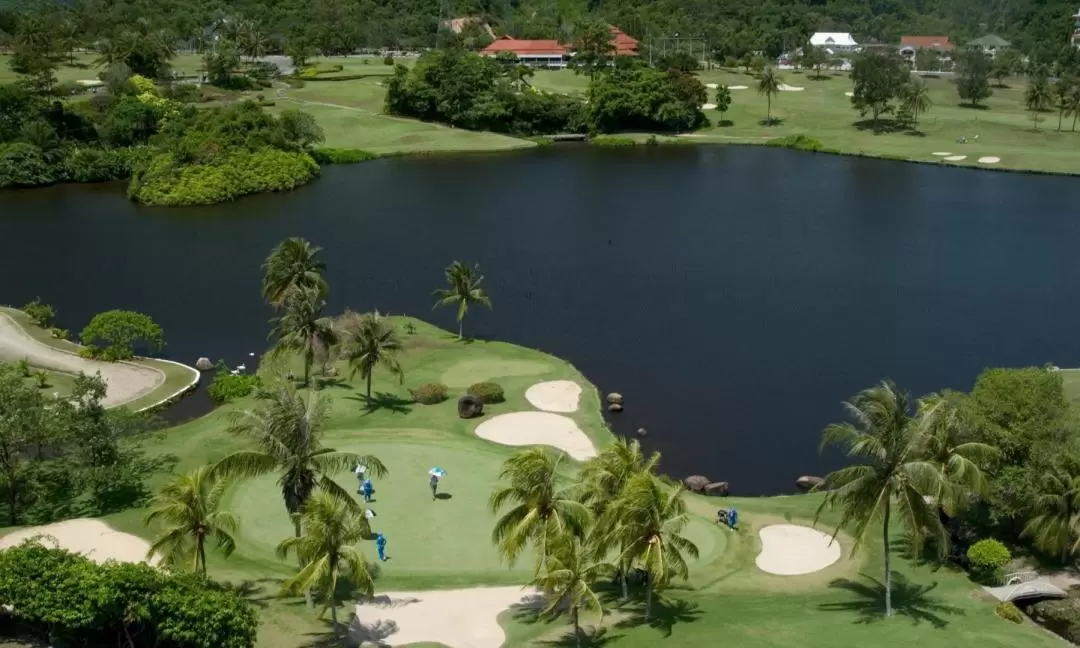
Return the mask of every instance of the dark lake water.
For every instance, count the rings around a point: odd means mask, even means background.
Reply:
[[[613,424],[623,434],[646,426],[645,445],[663,451],[665,470],[678,478],[694,472],[730,482],[738,495],[789,491],[797,475],[822,473],[839,459],[817,454],[820,429],[842,416],[840,401],[888,375],[916,395],[945,387],[968,389],[982,367],[1037,364],[1080,365],[1080,179],[974,171],[757,148],[688,147],[607,151],[586,148],[450,158],[394,159],[327,169],[322,180],[290,194],[255,197],[213,208],[153,209],[134,206],[117,187],[66,186],[0,195],[0,302],[19,305],[38,295],[58,307],[63,325],[78,331],[95,312],[120,307],[150,313],[165,329],[170,356],[189,363],[201,355],[239,363],[265,348],[268,313],[259,300],[260,264],[269,249],[286,236],[300,235],[326,248],[332,312],[348,307],[414,314],[452,329],[452,311],[431,312],[430,291],[440,284],[442,268],[454,259],[480,262],[496,310],[471,314],[466,326],[475,333],[549,351],[573,362],[602,390],[623,392],[628,408]]]

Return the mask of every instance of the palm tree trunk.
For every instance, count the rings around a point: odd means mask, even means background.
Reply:
[[[459,340],[463,340],[463,318],[459,318],[458,320],[459,324]]]
[[[304,371],[303,386],[306,387],[309,385],[310,370],[313,363],[312,353],[310,351],[305,353],[304,362]]]
[[[883,540],[885,559],[885,576],[884,580],[885,594],[885,613],[886,617],[892,616],[891,593],[891,561],[889,537],[890,500],[886,499],[884,511],[883,536]]]
[[[1058,132],[1061,132],[1062,126],[1062,122],[1064,111],[1063,109],[1059,109],[1059,121],[1057,129]]]
[[[335,594],[331,593],[330,598],[330,607],[333,631],[335,635],[339,633],[339,628],[336,605],[336,598]]]
[[[767,95],[767,123],[771,123],[771,91]]]
[[[205,539],[201,536],[197,538],[197,556],[196,556],[198,571],[205,577],[207,573],[207,570],[205,548]]]
[[[650,619],[652,598],[653,585],[651,572],[646,571],[646,598],[644,615],[644,619],[647,623]]]
[[[1077,109],[1079,110],[1074,111],[1071,131],[1074,132],[1076,131],[1076,125],[1078,117],[1080,117],[1080,109]]]
[[[576,642],[577,648],[581,648],[581,633],[579,621],[579,610],[575,605],[573,612],[574,631]]]
[[[627,600],[628,596],[627,569],[623,568],[620,573],[622,590],[622,596],[623,600]]]
[[[372,400],[371,399],[371,394],[372,380],[373,368],[368,371],[366,387],[366,393],[368,401]]]

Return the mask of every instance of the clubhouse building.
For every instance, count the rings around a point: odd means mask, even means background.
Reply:
[[[502,36],[481,51],[483,56],[495,56],[504,52],[514,53],[522,63],[528,66],[555,69],[565,68],[573,55],[573,47],[569,44],[563,44],[556,40],[534,40],[518,39],[508,36]],[[638,54],[639,42],[612,25],[613,43],[616,56],[633,56]]]

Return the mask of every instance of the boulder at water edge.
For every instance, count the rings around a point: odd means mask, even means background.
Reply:
[[[728,495],[729,485],[725,480],[721,482],[715,482],[705,485],[702,492],[707,495],[724,497]]]
[[[196,369],[202,371],[206,371],[211,370],[214,366],[212,362],[206,357],[199,357],[195,364]]]
[[[472,395],[466,394],[459,398],[457,405],[459,417],[465,419],[475,418],[483,414],[483,403],[481,399]]]
[[[636,432],[639,437],[643,437],[647,436],[648,433],[646,429],[646,428],[641,427],[643,428],[638,428],[637,432]]]
[[[611,403],[608,407],[608,411],[614,413],[623,412],[623,406],[619,403]]]
[[[606,399],[608,403],[613,404],[623,404],[623,396],[619,393],[614,392],[607,395]]]
[[[809,491],[821,484],[825,482],[822,477],[805,475],[799,477],[796,481],[797,488],[804,491]]]
[[[693,475],[684,479],[683,482],[688,489],[694,492],[698,493],[702,492],[711,482],[710,478],[700,475]]]

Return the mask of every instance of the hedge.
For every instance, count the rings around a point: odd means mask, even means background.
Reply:
[[[146,169],[135,174],[128,191],[129,197],[141,203],[170,206],[212,204],[232,200],[245,195],[262,192],[291,190],[308,182],[319,174],[318,164],[306,153],[285,151],[276,149],[265,149],[254,152],[242,151],[229,154],[212,164],[178,165],[170,153],[156,155]]]
[[[467,393],[476,397],[486,404],[500,403],[504,401],[504,391],[502,387],[496,383],[492,382],[481,382],[472,385],[467,389]]]
[[[208,389],[208,394],[215,403],[222,404],[251,394],[261,383],[260,378],[256,375],[242,374],[234,375],[219,371]]]
[[[1022,623],[1024,619],[1024,616],[1020,609],[1012,602],[1008,601],[1003,601],[996,606],[995,613],[1001,618],[1017,624]]]
[[[359,149],[323,148],[314,150],[311,154],[312,158],[320,164],[350,164],[373,160],[380,157],[378,154]]]
[[[824,144],[818,140],[801,134],[773,139],[767,142],[766,146],[786,148],[807,151],[826,151]]]
[[[589,144],[593,146],[608,148],[627,148],[636,146],[636,142],[633,138],[624,137],[599,135],[589,139]]]
[[[446,400],[448,396],[448,386],[438,383],[427,383],[410,390],[414,401],[423,404],[435,404],[440,403]]]

